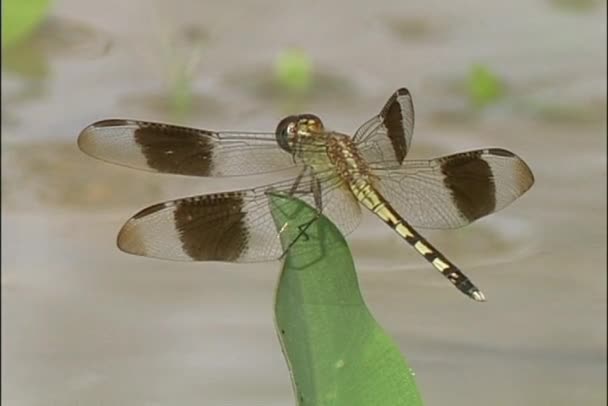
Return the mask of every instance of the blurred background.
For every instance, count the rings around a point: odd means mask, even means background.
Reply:
[[[490,301],[480,306],[459,293],[371,214],[349,238],[365,298],[376,318],[394,338],[413,367],[427,405],[605,405],[606,401],[606,6],[605,0],[407,1],[161,1],[3,0],[2,35],[2,402],[10,405],[294,405],[289,376],[273,326],[273,294],[280,267],[278,262],[248,265],[173,263],[125,255],[115,247],[116,234],[125,220],[141,208],[161,200],[264,183],[264,176],[245,180],[193,179],[149,174],[105,164],[85,156],[76,147],[76,136],[87,124],[103,118],[120,117],[164,121],[212,129],[273,131],[282,115],[311,111],[321,116],[327,127],[350,133],[376,113],[394,90],[405,85],[412,91],[417,117],[411,157],[422,158],[489,146],[508,148],[527,160],[537,179],[532,189],[509,208],[464,229],[423,233],[479,285]]]

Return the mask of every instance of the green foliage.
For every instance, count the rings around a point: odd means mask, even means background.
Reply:
[[[481,108],[496,102],[504,96],[504,86],[502,80],[486,66],[479,64],[474,64],[472,67],[468,77],[466,86],[469,97],[473,105],[478,108]]]
[[[307,54],[298,50],[292,49],[287,50],[280,54],[275,63],[275,70],[276,80],[279,86],[289,92],[306,92],[312,87],[313,65],[311,60]]]
[[[199,25],[185,25],[166,36],[161,42],[163,46],[164,59],[167,63],[167,100],[170,113],[176,119],[180,120],[191,113],[197,101],[197,95],[195,89],[195,80],[199,75],[198,71],[204,55],[204,48],[209,36]]]
[[[282,229],[281,238],[284,249],[291,246],[286,257],[276,293],[275,312],[277,330],[292,377],[292,381],[298,404],[320,406],[369,406],[402,405],[417,406],[422,404],[412,373],[396,345],[377,323],[366,306],[360,292],[352,258],[346,242],[335,226],[324,216],[313,222],[302,235],[298,225],[305,224],[316,215],[314,210],[303,202],[280,195],[271,195],[273,216],[278,229]]]
[[[602,2],[601,0],[551,0],[551,3],[556,7],[567,11],[578,12],[585,12],[593,9],[600,6]]]
[[[2,49],[11,46],[29,34],[40,24],[50,8],[50,0],[2,0]]]
[[[169,100],[171,112],[179,117],[181,114],[185,114],[191,109],[193,100],[193,89],[192,78],[185,72],[175,78],[169,89]]]

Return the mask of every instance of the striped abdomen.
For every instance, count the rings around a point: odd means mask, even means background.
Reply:
[[[390,226],[420,254],[461,291],[477,301],[485,301],[484,295],[457,267],[435,248],[403,219],[391,206],[380,193],[375,190],[370,182],[365,179],[360,178],[353,180],[350,185],[350,189],[359,201]]]

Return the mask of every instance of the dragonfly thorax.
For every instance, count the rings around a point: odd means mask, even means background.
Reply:
[[[275,135],[277,142],[282,149],[292,154],[297,144],[307,137],[314,133],[318,134],[324,130],[324,126],[321,120],[318,116],[311,114],[301,114],[299,115],[291,115],[286,117],[279,122],[275,131]]]
[[[329,159],[342,179],[349,184],[357,180],[361,180],[368,181],[371,174],[369,167],[356,145],[349,136],[337,133],[333,133],[327,140],[327,154]]]

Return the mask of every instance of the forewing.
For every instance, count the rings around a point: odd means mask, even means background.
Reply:
[[[278,259],[283,253],[278,233],[270,211],[268,192],[288,193],[292,190],[293,179],[254,189],[198,196],[175,200],[155,205],[141,211],[131,218],[123,227],[118,236],[118,245],[121,250],[132,254],[171,260],[200,261],[254,262]],[[327,177],[321,181],[322,189],[323,213],[327,216],[346,234],[352,231],[359,224],[360,214],[359,205],[348,190],[343,188],[338,177]],[[315,207],[315,200],[312,194],[312,177],[306,177],[301,180],[294,196]],[[296,227],[300,224],[289,224],[285,227]]]
[[[96,158],[119,165],[148,171],[195,176],[239,176],[265,173],[295,167],[292,157],[278,146],[273,133],[251,133],[219,132],[152,122],[118,119],[98,121],[84,129],[78,139],[78,145],[82,151]]]
[[[501,149],[493,148],[460,153],[425,161],[407,160],[399,170],[377,170],[379,181],[376,186],[398,212],[412,225],[424,228],[456,228],[468,224],[477,219],[502,209],[526,192],[534,182],[533,174],[525,162],[511,152]]]
[[[358,129],[354,136],[354,140],[358,145],[366,161],[383,165],[387,167],[396,167],[402,164],[410,148],[414,125],[414,112],[411,94],[406,88],[400,88],[389,99],[379,114],[366,122]]]

